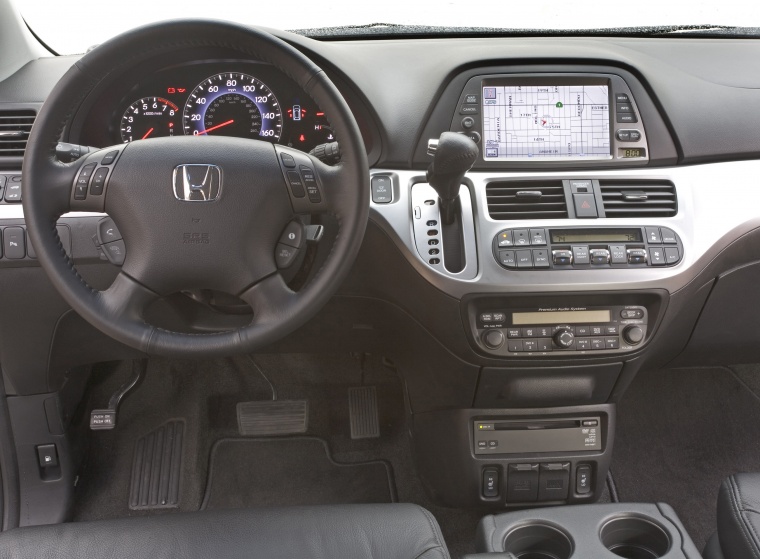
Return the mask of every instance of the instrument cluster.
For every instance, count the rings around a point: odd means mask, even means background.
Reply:
[[[153,138],[186,135],[223,135],[261,140],[284,145],[307,152],[318,145],[336,140],[327,117],[305,92],[286,77],[269,65],[247,61],[210,61],[198,63],[193,62],[160,70],[138,81],[128,92],[123,94],[112,114],[109,136],[113,143],[146,140]]]

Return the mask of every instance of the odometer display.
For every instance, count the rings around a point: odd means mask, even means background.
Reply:
[[[190,95],[185,105],[183,116],[183,127],[186,135],[221,135],[264,140],[278,143],[282,134],[282,111],[278,101],[268,86],[253,76],[241,73],[222,73],[207,78],[196,87]]]

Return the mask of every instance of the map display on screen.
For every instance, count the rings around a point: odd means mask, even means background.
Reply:
[[[483,152],[485,160],[500,160],[569,159],[583,158],[596,159],[611,159],[608,85],[580,85],[486,85],[482,88],[483,126]]]

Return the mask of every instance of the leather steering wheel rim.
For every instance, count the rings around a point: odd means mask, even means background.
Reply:
[[[368,164],[361,134],[350,110],[342,96],[322,70],[294,47],[262,30],[216,21],[178,21],[148,26],[120,35],[90,51],[63,76],[42,107],[28,140],[24,163],[23,206],[28,233],[33,240],[38,259],[54,286],[70,306],[95,327],[122,343],[151,355],[206,357],[251,352],[283,337],[311,318],[329,299],[346,276],[360,248],[368,217],[370,194]],[[165,294],[126,273],[126,266],[108,290],[96,291],[84,281],[63,249],[55,228],[58,218],[72,209],[72,187],[84,162],[64,163],[56,159],[55,150],[64,130],[93,88],[143,61],[188,49],[223,48],[243,57],[269,63],[292,79],[325,111],[341,144],[342,156],[340,164],[330,168],[311,157],[311,162],[323,185],[328,211],[335,216],[339,229],[327,259],[301,291],[292,292],[269,262],[245,280],[254,280],[238,295],[251,305],[254,314],[251,324],[235,330],[213,333],[191,334],[168,331],[149,324],[142,317],[143,303]],[[253,146],[271,168],[272,149],[244,142],[263,143],[256,140],[218,140],[209,143],[211,154]],[[206,139],[186,138],[171,145],[180,150]],[[123,148],[122,156],[139,154],[141,150],[130,145]],[[107,191],[104,204],[120,197]]]

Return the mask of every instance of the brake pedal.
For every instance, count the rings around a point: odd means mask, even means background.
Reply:
[[[308,400],[273,400],[271,401],[261,401],[241,402],[237,403],[237,413],[239,432],[242,436],[274,436],[306,433],[308,426]]]
[[[111,396],[106,409],[96,409],[91,411],[90,422],[90,430],[110,430],[115,428],[117,424],[117,419],[118,407],[127,394],[139,384],[144,377],[147,369],[147,360],[134,360],[132,367],[132,373],[129,379]]]

